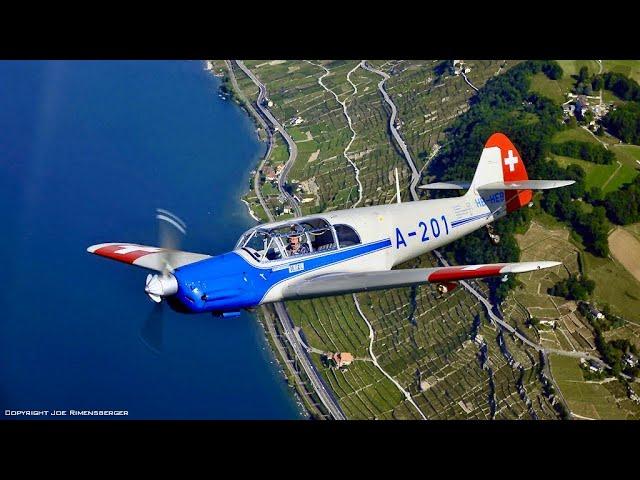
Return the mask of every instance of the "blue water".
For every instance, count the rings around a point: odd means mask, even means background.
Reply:
[[[184,250],[216,254],[232,248],[240,234],[253,223],[239,199],[262,149],[247,118],[237,107],[216,97],[217,79],[203,71],[203,62],[104,62],[0,62],[0,202],[2,218],[0,245],[0,419],[6,409],[106,409],[127,410],[130,418],[153,419],[271,419],[300,418],[299,409],[275,364],[257,320],[247,313],[236,319],[218,319],[208,315],[185,316],[164,308],[164,351],[157,356],[139,339],[140,329],[153,307],[143,290],[147,271],[87,254],[86,246],[109,241],[157,244],[155,207],[162,207],[179,214],[190,230],[182,246]]]

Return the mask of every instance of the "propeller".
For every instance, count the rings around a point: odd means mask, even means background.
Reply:
[[[163,333],[163,306],[159,303],[155,303],[152,308],[140,331],[140,338],[145,345],[152,351],[157,354],[162,353]]]
[[[155,213],[158,224],[159,245],[162,249],[161,254],[161,261],[164,267],[160,274],[147,274],[145,285],[145,291],[149,297],[155,304],[148,317],[141,328],[140,336],[143,342],[156,353],[160,353],[162,349],[163,329],[163,315],[161,303],[162,298],[175,294],[178,289],[177,281],[173,274],[174,270],[174,254],[179,248],[182,239],[186,234],[186,224],[178,216],[167,210],[158,208]]]

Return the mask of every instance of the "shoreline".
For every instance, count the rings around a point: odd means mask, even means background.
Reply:
[[[286,359],[281,358],[273,344],[276,340],[271,338],[265,323],[268,319],[263,319],[264,314],[257,310],[253,312],[247,312],[255,318],[262,329],[265,343],[265,347],[269,349],[271,357],[277,366],[277,369],[289,389],[293,400],[298,408],[297,411],[301,419],[313,419],[312,412],[296,388],[295,382],[292,382],[287,375],[285,370],[284,363]],[[244,102],[239,102],[236,96],[232,94],[231,98],[236,105],[241,109],[254,126],[253,131],[260,143],[267,144],[266,140],[262,138],[260,134],[262,130],[258,121],[244,104]],[[262,221],[254,214],[249,204],[243,197],[252,191],[243,187],[240,197],[240,201],[246,205],[246,211],[253,220],[258,222]],[[224,75],[215,73],[212,60],[205,60],[205,71],[210,73],[222,83]],[[260,167],[268,149],[263,154],[258,155],[257,160],[251,171]],[[249,177],[251,180],[251,173]]]
[[[249,214],[255,221],[260,222],[260,219],[256,216],[251,208],[249,203],[243,198],[241,197],[240,199],[246,206]]]

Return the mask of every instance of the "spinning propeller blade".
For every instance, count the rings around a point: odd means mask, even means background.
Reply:
[[[172,274],[174,270],[172,257],[175,251],[179,249],[182,238],[186,235],[186,224],[176,215],[167,210],[158,208],[155,213],[158,224],[159,246],[164,249],[162,255],[163,270],[161,274],[147,274],[145,285],[145,291],[149,297],[155,304],[148,317],[141,328],[140,336],[143,343],[156,353],[162,352],[163,326],[162,298],[176,293],[178,288],[177,280]]]

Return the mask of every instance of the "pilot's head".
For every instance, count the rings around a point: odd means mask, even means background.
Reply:
[[[288,241],[289,239],[289,245],[292,251],[296,251],[300,248],[300,244],[301,240],[300,235],[296,226],[291,226],[290,231],[291,232]]]
[[[289,237],[289,242],[290,246],[293,251],[297,251],[299,249],[300,245],[300,236],[294,235],[296,236],[293,236]]]

